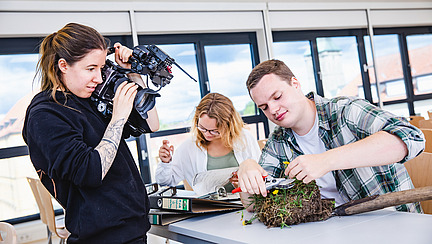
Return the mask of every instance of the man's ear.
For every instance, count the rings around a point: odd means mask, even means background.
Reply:
[[[300,89],[301,88],[300,83],[297,79],[298,78],[292,77],[291,81],[291,85],[296,88]]]
[[[60,58],[62,59],[59,59],[58,64],[58,66],[61,72],[65,73],[67,71],[68,67],[68,65],[65,59],[64,58]]]

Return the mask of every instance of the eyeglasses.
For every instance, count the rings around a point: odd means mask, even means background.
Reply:
[[[197,125],[197,129],[201,131],[203,134],[207,132],[212,135],[215,136],[220,135],[220,133],[217,129],[209,130],[206,129],[202,127],[199,126],[201,125]]]

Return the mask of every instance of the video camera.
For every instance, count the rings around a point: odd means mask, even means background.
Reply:
[[[157,91],[149,88],[148,80],[146,89],[138,85],[137,93],[132,111],[125,126],[126,131],[125,135],[140,136],[141,134],[151,132],[146,120],[148,117],[147,112],[155,106],[155,98],[160,97],[159,90],[170,82],[173,77],[171,70],[174,64],[195,81],[191,76],[176,63],[174,59],[170,57],[155,45],[140,45],[133,48],[132,56],[128,59],[131,64],[131,69],[126,69],[117,65],[112,61],[108,59],[102,71],[102,76],[103,82],[97,86],[91,97],[91,99],[99,112],[109,119],[112,117],[113,103],[113,99],[118,86],[125,81],[132,82],[127,76],[128,73],[137,73],[143,75],[147,75],[151,80],[154,86],[159,87]],[[114,53],[115,47],[109,47],[107,55]]]

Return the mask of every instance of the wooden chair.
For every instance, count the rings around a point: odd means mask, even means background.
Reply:
[[[28,177],[27,178],[40,211],[40,217],[42,222],[47,225],[48,239],[48,243],[51,244],[52,242],[52,232],[60,238],[60,243],[65,243],[65,241],[70,234],[65,227],[64,222],[64,217],[56,219],[55,217],[54,208],[53,208],[51,195],[47,189],[43,185],[39,179],[36,179]]]
[[[417,188],[419,187],[432,186],[432,153],[426,152],[422,152],[419,156],[415,158],[410,160],[404,164],[410,176],[415,187]],[[424,213],[428,214],[432,214],[432,200],[420,202],[423,209]]]
[[[432,129],[421,129],[421,130],[423,133],[425,137],[425,148],[424,152],[427,152],[432,153]]]
[[[267,141],[267,139],[261,139],[263,140],[258,140],[258,144],[261,150],[263,149]]]
[[[14,226],[6,222],[0,222],[0,244],[16,244],[17,242],[16,230],[15,230]]]
[[[429,119],[432,119],[432,110],[428,110],[430,111],[427,111]]]
[[[411,124],[417,127],[417,128],[421,128],[419,126],[419,122],[420,120],[424,120],[425,118],[422,116],[410,116],[409,119],[410,124]]]
[[[432,120],[428,120],[422,119],[424,120],[420,120],[418,121],[419,127],[417,128],[426,129],[432,129]]]
[[[182,181],[184,182],[183,183],[185,190],[192,191],[193,191],[193,189],[187,181],[186,179]]]

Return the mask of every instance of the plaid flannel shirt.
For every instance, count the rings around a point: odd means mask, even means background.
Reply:
[[[324,98],[312,92],[306,96],[315,102],[319,121],[319,135],[327,150],[354,142],[380,131],[386,131],[401,138],[408,148],[408,154],[402,161],[393,164],[373,167],[366,167],[332,171],[335,178],[338,191],[344,200],[348,201],[362,198],[373,195],[410,189],[414,188],[411,179],[402,163],[417,156],[424,150],[425,142],[423,133],[404,119],[398,117],[371,104],[363,99],[352,97],[338,97],[330,99]],[[277,126],[274,130],[262,151],[259,163],[269,174],[275,177],[283,176],[285,167],[284,161],[290,162],[300,155],[304,154],[297,143],[291,129]],[[419,202],[397,206],[396,210],[411,212],[422,212]]]

